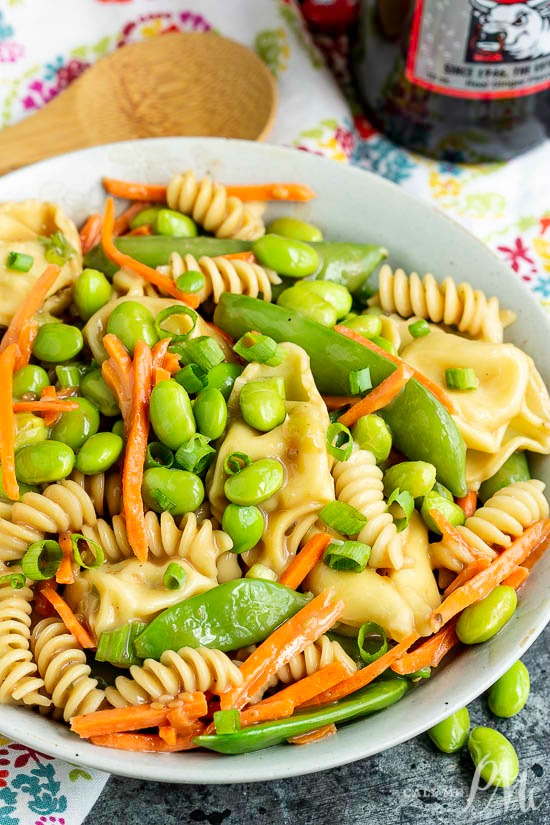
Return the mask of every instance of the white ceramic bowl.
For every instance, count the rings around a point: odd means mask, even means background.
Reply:
[[[61,156],[18,171],[0,180],[0,200],[34,197],[58,201],[78,224],[91,212],[100,210],[105,197],[100,182],[102,176],[164,183],[173,173],[192,167],[199,175],[208,172],[223,182],[301,181],[314,187],[319,197],[310,204],[293,206],[290,211],[319,225],[330,239],[380,243],[390,250],[390,262],[419,272],[432,271],[440,278],[448,276],[471,282],[516,311],[519,318],[510,330],[509,339],[533,356],[546,381],[550,385],[550,370],[547,355],[550,322],[538,304],[510,271],[487,248],[446,216],[375,175],[298,151],[268,145],[220,139],[168,138],[112,144]],[[72,735],[66,727],[19,707],[0,706],[0,731],[45,753],[83,765],[141,779],[183,783],[226,783],[270,780],[323,770],[366,757],[418,735],[483,692],[524,653],[550,619],[550,555],[537,564],[537,571],[522,588],[518,609],[506,629],[489,642],[464,651],[425,684],[409,693],[402,701],[375,716],[342,727],[334,737],[304,748],[281,746],[248,755],[226,757],[212,753],[152,754],[128,753],[96,747]],[[536,474],[550,484],[550,460],[533,461]]]

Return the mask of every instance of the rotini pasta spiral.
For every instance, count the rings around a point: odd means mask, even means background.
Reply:
[[[91,669],[87,663],[85,653],[75,638],[67,629],[64,623],[56,618],[46,618],[38,622],[32,631],[31,644],[38,670],[44,681],[46,691],[51,698],[55,708],[63,711],[63,718],[68,722],[72,716],[96,711],[105,700],[104,691],[97,688],[97,680],[90,677]]]
[[[106,698],[114,707],[123,707],[158,700],[162,697],[173,697],[183,691],[208,690],[218,694],[242,683],[242,676],[236,664],[222,651],[201,647],[195,648],[185,647],[177,651],[165,651],[160,658],[160,662],[153,659],[145,659],[143,666],[134,665],[130,669],[131,679],[121,675],[115,679],[115,686],[106,688]]]
[[[169,182],[166,196],[169,207],[189,215],[206,230],[213,233],[220,238],[238,238],[246,240],[253,240],[265,234],[264,222],[254,209],[250,208],[237,197],[228,196],[224,186],[211,180],[208,176],[198,180],[191,170],[173,177]]]
[[[197,294],[201,303],[211,295],[217,304],[222,293],[229,292],[236,294],[243,294],[256,298],[260,292],[265,301],[271,301],[272,297],[271,285],[281,283],[281,279],[274,270],[267,269],[257,264],[238,259],[229,259],[222,256],[213,257],[203,256],[197,260],[193,255],[187,254],[183,258],[175,251],[170,257],[169,265],[157,268],[163,273],[171,277],[175,280],[181,275],[189,271],[200,271],[205,279],[205,286]]]
[[[372,547],[368,566],[400,569],[403,564],[402,535],[398,533],[392,517],[388,511],[383,492],[382,471],[377,467],[375,456],[369,451],[360,449],[353,452],[346,462],[336,462],[332,470],[335,483],[336,498],[353,506],[368,519],[357,539]]]
[[[92,502],[97,516],[102,516],[105,514],[112,516],[119,514],[122,509],[122,493],[121,476],[118,471],[112,471],[108,473],[98,473],[94,475],[84,475],[75,469],[69,479],[75,482],[86,491]]]
[[[154,286],[138,275],[124,268],[122,268],[113,275],[112,286],[117,298],[124,297],[141,297],[145,296],[152,297],[158,297],[158,294]]]
[[[378,295],[370,302],[379,305],[386,312],[396,312],[404,318],[415,316],[456,327],[473,338],[499,343],[503,341],[503,328],[515,319],[515,313],[500,309],[497,297],[487,298],[481,290],[474,290],[470,284],[464,282],[457,285],[453,279],[447,276],[440,285],[432,274],[426,274],[422,279],[415,271],[408,276],[402,269],[397,269],[394,274],[388,265],[384,265],[379,271]]]

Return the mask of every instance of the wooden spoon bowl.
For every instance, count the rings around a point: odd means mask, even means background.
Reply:
[[[171,33],[121,48],[97,62],[49,104],[21,122],[0,132],[0,174],[53,155],[104,143],[153,136],[214,136],[261,140],[267,135],[275,117],[277,90],[273,75],[256,54],[241,44],[213,33]]]

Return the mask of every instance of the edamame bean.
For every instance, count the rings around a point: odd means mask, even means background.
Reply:
[[[493,714],[500,717],[507,718],[514,716],[523,708],[527,701],[530,691],[530,680],[529,673],[524,663],[518,660],[515,664],[504,673],[490,688],[488,694],[488,705]]]
[[[251,505],[258,504],[268,499],[281,488],[284,480],[284,471],[281,463],[275,459],[265,458],[251,463],[238,473],[227,478],[224,485],[224,491],[228,500],[233,503],[243,505]]]
[[[268,233],[306,242],[314,242],[323,240],[323,235],[320,229],[314,225],[292,217],[280,217],[271,222],[267,228]]]
[[[273,382],[268,380],[250,381],[241,388],[239,398],[241,413],[245,422],[250,426],[262,432],[267,432],[273,429],[284,421],[286,416],[286,410],[283,398]]]
[[[196,428],[190,399],[187,391],[172,378],[161,382],[155,386],[151,394],[150,403],[150,421],[158,439],[172,450],[176,450],[196,433]]]
[[[378,338],[382,331],[382,322],[379,315],[365,314],[345,321],[345,326],[357,332],[368,339]]]
[[[33,344],[33,354],[38,360],[49,363],[57,363],[67,361],[75,357],[81,350],[83,346],[83,337],[80,329],[71,325],[60,323],[50,323],[41,325]]]
[[[456,627],[456,631],[459,638],[464,644],[475,644],[486,641],[491,638],[509,621],[517,606],[517,594],[513,588],[505,585],[499,585],[484,598],[464,609],[460,615]]]
[[[198,229],[196,223],[188,216],[180,212],[169,209],[159,209],[156,214],[153,223],[154,234],[175,237],[194,237],[198,235]]]
[[[69,476],[73,469],[75,462],[75,454],[69,446],[61,442],[53,440],[49,440],[25,447],[15,455],[15,469],[18,480],[31,485],[49,483],[59,481]]]
[[[168,510],[173,516],[182,515],[195,510],[201,505],[204,498],[204,486],[200,478],[196,475],[187,471],[158,467],[147,469],[144,473],[142,485],[142,493],[144,502],[147,507],[158,513]]]
[[[127,300],[121,303],[111,312],[107,322],[107,332],[117,336],[132,355],[137,340],[142,340],[150,346],[154,346],[158,339],[152,314],[149,309],[136,301]]]
[[[428,529],[441,536],[441,531],[433,519],[430,514],[430,510],[438,510],[452,524],[456,526],[465,524],[465,515],[463,510],[453,501],[438,493],[431,490],[423,499],[421,509],[421,515]]]
[[[319,296],[313,293],[309,293],[296,286],[285,290],[281,293],[277,299],[277,305],[289,308],[299,312],[302,316],[328,327],[333,327],[337,321],[336,309]]]
[[[206,389],[214,388],[219,389],[226,401],[227,401],[231,393],[236,378],[242,373],[243,369],[239,364],[228,362],[223,362],[213,367],[208,373],[207,380]]]
[[[98,431],[100,422],[100,415],[98,409],[88,399],[78,397],[70,399],[78,404],[78,409],[63,413],[51,431],[51,438],[68,445],[74,451],[79,450],[86,440]]]
[[[238,554],[243,553],[253,548],[260,540],[263,534],[264,526],[264,519],[261,510],[255,506],[245,506],[231,503],[225,508],[222,519],[222,528],[231,538],[233,542],[232,552]]]
[[[27,446],[41,442],[46,440],[48,436],[48,429],[41,417],[28,413],[19,413],[14,415],[15,431],[15,442],[14,447],[16,452]]]
[[[507,787],[513,784],[519,773],[519,764],[517,754],[512,744],[499,732],[491,728],[483,726],[479,726],[472,729],[468,741],[468,748],[477,771],[486,784],[498,787]]]
[[[144,208],[133,217],[130,223],[130,227],[132,230],[147,225],[153,225],[157,215],[162,207],[158,206]]]
[[[79,314],[82,319],[86,321],[110,300],[112,293],[112,287],[105,275],[97,270],[86,268],[81,273],[75,282],[73,294],[73,299]]]
[[[394,465],[387,470],[384,475],[384,491],[386,496],[390,495],[394,489],[399,488],[401,491],[406,490],[415,498],[427,495],[432,489],[436,479],[436,469],[432,464],[422,461],[405,461]]]
[[[264,266],[274,270],[279,274],[293,278],[301,278],[312,274],[318,269],[320,262],[319,255],[315,249],[302,241],[287,238],[273,234],[267,234],[252,243],[252,250],[259,262]]]
[[[123,438],[124,438],[124,423],[122,419],[118,419],[113,425],[111,430],[114,434],[118,435]]]
[[[194,293],[198,292],[205,287],[206,280],[203,274],[199,271],[195,271],[189,270],[178,277],[176,283],[177,289],[184,293]]]
[[[94,369],[87,373],[81,378],[80,385],[80,392],[82,396],[91,402],[97,407],[101,414],[110,417],[121,415],[117,400],[111,389],[104,380],[100,369]]]
[[[14,372],[12,394],[14,398],[20,398],[27,393],[33,393],[40,397],[41,390],[50,385],[48,374],[43,368],[37,365],[27,365]]]
[[[470,728],[470,718],[468,709],[465,707],[438,723],[428,730],[428,735],[436,747],[441,751],[449,754],[460,750],[467,741]]]
[[[76,469],[85,475],[93,475],[99,473],[106,472],[118,459],[122,451],[124,443],[121,437],[111,432],[103,432],[93,435],[87,439],[80,449],[76,457]]]
[[[313,293],[320,297],[336,311],[337,320],[343,319],[350,311],[352,304],[352,297],[345,286],[326,280],[305,280],[298,283],[297,287],[308,293]]]
[[[219,438],[222,434],[225,428],[227,420],[227,406],[224,398],[219,389],[213,388],[204,390],[197,395],[193,408],[193,412],[198,430],[203,435],[212,440]]]
[[[353,437],[361,449],[365,449],[371,451],[375,456],[377,463],[384,462],[388,457],[391,450],[392,442],[391,432],[383,419],[379,416],[375,414],[368,414],[360,418],[352,428],[352,433]]]

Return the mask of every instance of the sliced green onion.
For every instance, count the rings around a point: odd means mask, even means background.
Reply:
[[[13,251],[9,251],[7,258],[7,268],[16,271],[24,273],[28,272],[32,267],[34,260],[33,256],[26,254]]]
[[[189,270],[178,277],[176,284],[177,289],[186,294],[199,292],[206,286],[206,280],[202,272]]]
[[[367,522],[367,518],[354,507],[342,501],[332,501],[323,507],[319,513],[319,518],[329,527],[346,536],[352,536],[358,534]]]
[[[413,496],[406,490],[400,491],[400,488],[395,488],[387,500],[387,508],[389,509],[392,504],[396,503],[400,506],[404,513],[404,517],[393,519],[398,532],[402,532],[408,525],[411,517],[414,510],[415,504]]]
[[[151,490],[150,494],[153,499],[159,506],[164,511],[168,511],[172,510],[176,506],[175,502],[166,495],[163,491],[158,488],[154,488],[156,489]]]
[[[214,458],[216,451],[209,443],[210,439],[201,434],[197,433],[190,439],[179,447],[176,453],[175,458],[176,464],[184,470],[200,475],[207,470]]]
[[[223,466],[224,472],[228,475],[235,475],[247,466],[251,464],[251,459],[247,454],[240,452],[235,452],[228,455],[225,460]]]
[[[195,327],[197,322],[198,315],[194,310],[181,304],[168,307],[160,312],[155,319],[155,328],[159,339],[170,337],[173,344],[186,340]],[[191,327],[184,333],[176,333],[162,326],[163,322],[171,316],[184,316],[191,319]]]
[[[183,369],[178,371],[174,376],[175,380],[189,393],[192,394],[200,392],[207,385],[207,373],[200,367],[196,364],[192,363],[186,365]]]
[[[60,266],[64,265],[67,261],[75,255],[75,250],[60,230],[48,237],[41,237],[40,241],[45,248],[45,257],[48,263],[55,264]]]
[[[370,546],[361,542],[353,541],[346,541],[342,542],[334,540],[328,547],[324,554],[323,559],[324,563],[331,569],[358,573],[364,570],[370,557],[371,550]]]
[[[150,442],[147,447],[145,463],[145,469],[149,469],[153,467],[160,467],[171,468],[174,463],[174,455],[168,446],[160,442]]]
[[[207,372],[215,366],[225,360],[224,352],[219,345],[214,339],[207,336],[199,336],[199,337],[182,341],[170,347],[170,351],[176,352],[180,357],[184,364],[196,364]]]
[[[234,733],[240,730],[241,726],[240,719],[240,712],[236,709],[215,711],[213,717],[216,734],[221,735]]]
[[[254,331],[245,333],[235,344],[233,348],[236,353],[245,360],[249,362],[255,362],[272,366],[276,366],[282,363],[286,356],[285,350],[280,347],[275,340],[270,337]]]
[[[372,621],[368,621],[362,625],[359,631],[357,641],[361,658],[366,664],[370,664],[387,652],[389,647],[385,630],[377,623]]]
[[[14,573],[10,574],[7,574],[0,576],[0,585],[8,584],[14,589],[21,589],[25,586],[26,578],[22,573]]]
[[[409,681],[414,682],[419,681],[422,679],[426,679],[430,678],[431,674],[431,666],[426,666],[412,673],[406,674],[405,678]]]
[[[333,422],[329,427],[326,434],[326,444],[329,454],[338,461],[347,461],[351,456],[353,449],[353,439],[350,430],[345,426],[339,422]]]
[[[331,423],[336,423],[343,413],[344,408],[346,407],[342,407],[336,410],[330,411],[329,412],[329,419]]]
[[[445,380],[447,388],[451,390],[466,391],[476,390],[479,386],[479,380],[473,368],[467,367],[465,368],[447,368],[445,371]]]
[[[430,329],[429,325],[427,321],[423,319],[420,319],[408,325],[408,330],[410,334],[413,338],[418,338],[426,336],[430,333]]]
[[[101,546],[93,540],[88,538],[81,534],[73,533],[71,537],[74,559],[78,566],[85,569],[93,569],[101,566],[104,561],[104,552]],[[83,542],[85,546],[80,551],[80,542]],[[86,553],[86,562],[83,558],[83,553]],[[91,561],[87,558],[91,555]]]
[[[129,667],[135,664],[140,665],[142,660],[135,653],[134,640],[148,627],[144,621],[134,620],[123,626],[109,631],[105,631],[100,634],[95,657],[97,661],[107,662],[120,667]]]
[[[372,384],[370,372],[370,368],[366,367],[366,368],[349,372],[349,379],[350,391],[352,395],[359,394],[367,390],[372,388]]]
[[[393,355],[398,355],[397,350],[393,343],[387,339],[383,337],[379,336],[373,336],[370,340],[375,344],[384,350]]]
[[[171,562],[167,567],[164,574],[163,582],[165,587],[170,590],[175,590],[180,589],[184,585],[187,578],[187,572],[182,566],[175,562]]]
[[[73,364],[74,365],[58,365],[55,369],[58,382],[62,388],[69,387],[80,387],[81,371],[79,367]]]
[[[45,539],[33,543],[29,546],[21,561],[21,566],[23,574],[28,578],[35,581],[47,580],[53,578],[57,572],[61,563],[63,557],[63,553],[58,542],[50,539]]]

